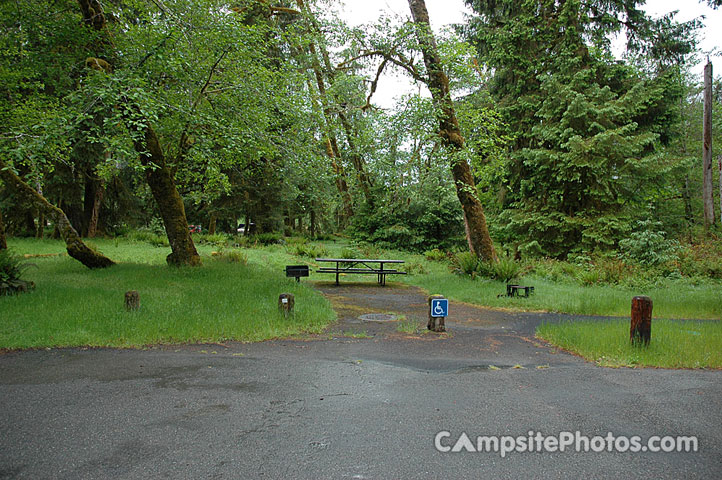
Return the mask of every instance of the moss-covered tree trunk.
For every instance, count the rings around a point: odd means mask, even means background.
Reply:
[[[3,249],[7,249],[7,244],[6,240],[5,229],[2,217],[2,211],[0,211],[0,250]]]
[[[200,265],[201,261],[193,242],[189,229],[182,199],[176,187],[171,169],[167,166],[164,154],[157,136],[152,127],[145,122],[147,126],[136,131],[138,135],[134,143],[135,149],[141,156],[141,160],[146,169],[145,173],[147,182],[160,211],[172,252],[166,258],[167,263],[171,265]],[[96,0],[78,0],[83,16],[85,24],[97,31],[102,31],[106,29],[106,20],[101,3]],[[111,73],[112,65],[105,60],[89,57],[86,61],[86,66],[92,68]],[[112,43],[108,36],[105,41],[112,53]],[[135,105],[128,104],[128,111],[138,110]]]
[[[135,140],[135,149],[141,156],[141,161],[146,168],[145,173],[147,182],[160,211],[172,252],[166,258],[167,264],[178,266],[186,265],[197,266],[201,264],[201,259],[197,252],[189,229],[182,199],[176,187],[172,173],[166,162],[164,154],[156,134],[152,127],[148,126],[142,132],[142,139]]]
[[[462,207],[467,239],[470,251],[485,260],[494,260],[496,257],[492,241],[490,237],[482,204],[478,198],[475,184],[470,166],[466,160],[455,154],[465,148],[465,140],[461,133],[451,97],[448,78],[443,71],[440,56],[430,26],[428,13],[424,0],[408,0],[413,20],[417,27],[417,37],[428,73],[428,85],[435,103],[441,112],[439,120],[442,145],[451,153],[452,163],[452,173],[456,188],[457,195]]]
[[[6,184],[14,186],[18,193],[25,197],[30,201],[46,216],[53,221],[61,237],[65,241],[68,254],[73,258],[79,261],[88,268],[105,268],[114,265],[113,261],[85,245],[63,211],[49,202],[33,188],[16,175],[9,167],[0,162],[0,175]]]

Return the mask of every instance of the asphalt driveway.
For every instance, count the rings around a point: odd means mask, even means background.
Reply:
[[[305,339],[246,344],[205,345],[153,348],[145,350],[69,349],[19,352],[0,355],[0,478],[255,478],[356,478],[360,479],[473,478],[722,478],[722,371],[600,368],[538,342],[531,335],[536,316],[479,311],[475,314],[450,319],[450,336],[399,334],[392,323],[358,322],[361,301],[352,300],[342,289],[334,292],[350,309],[327,335]],[[442,446],[451,447],[463,432],[476,443],[476,436],[526,436],[540,432],[547,435],[579,431],[581,435],[671,436],[697,436],[699,451],[678,453],[550,452],[519,453],[439,452],[435,446],[436,433],[446,431]],[[348,338],[342,331],[356,328],[368,338]],[[385,299],[382,309],[396,311],[407,307],[390,308],[394,299]],[[409,307],[407,316],[423,321]]]

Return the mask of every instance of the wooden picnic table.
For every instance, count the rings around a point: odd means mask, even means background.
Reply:
[[[339,285],[339,278],[340,274],[377,274],[379,285],[385,285],[385,276],[391,274],[405,274],[407,273],[396,269],[383,268],[388,264],[403,264],[404,260],[384,259],[365,259],[343,258],[315,258],[317,262],[335,263],[335,267],[321,267],[316,271],[319,273],[334,273],[336,276],[336,284]]]

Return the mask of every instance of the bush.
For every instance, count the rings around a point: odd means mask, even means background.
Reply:
[[[267,233],[263,233],[255,235],[250,237],[251,242],[260,244],[265,246],[268,245],[281,244],[286,243],[282,235],[278,233],[272,232]]]
[[[348,247],[346,247],[341,250],[340,254],[341,258],[358,258],[362,255],[355,249]]]
[[[665,239],[666,232],[659,230],[661,223],[649,220],[638,222],[638,231],[634,232],[626,239],[620,241],[619,246],[622,251],[622,255],[646,266],[655,266],[664,263],[673,261],[675,258],[675,251],[679,248],[677,242]]]
[[[479,265],[479,258],[475,254],[468,252],[461,252],[453,256],[451,260],[451,267],[453,272],[460,275],[474,275],[478,273]]]
[[[427,260],[432,261],[442,261],[446,259],[447,257],[446,253],[437,248],[433,249],[425,252],[424,255]]]
[[[512,258],[508,257],[500,257],[497,262],[490,262],[490,265],[492,274],[492,278],[508,283],[513,279],[519,276],[522,270],[522,266]]]
[[[291,246],[286,249],[290,254],[305,257],[313,258],[320,257],[324,257],[328,255],[328,251],[326,249],[323,245],[305,244],[296,244]]]
[[[24,271],[34,265],[22,261],[22,257],[13,253],[7,249],[0,249],[0,295],[9,295],[27,291],[35,287],[34,283],[20,278]]]
[[[354,217],[348,232],[358,241],[371,243],[383,248],[398,249],[420,253],[433,248],[450,249],[464,244],[464,226],[462,214],[453,187],[439,187],[428,181],[424,186],[429,189],[425,191],[410,191],[410,196],[396,195],[383,201],[376,202],[373,208],[365,204]]]
[[[722,279],[722,242],[718,241],[707,241],[694,245],[678,249],[678,257],[676,261],[676,267],[680,274],[689,277],[706,277]]]

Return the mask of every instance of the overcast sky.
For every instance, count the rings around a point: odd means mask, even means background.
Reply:
[[[703,16],[705,27],[700,36],[700,48],[706,55],[713,51],[717,54],[710,57],[714,67],[715,77],[722,72],[722,52],[718,51],[722,43],[722,9],[715,10],[696,0],[647,0],[645,9],[651,15],[656,17],[674,10],[679,10],[677,18],[680,22]],[[408,0],[344,0],[339,10],[345,21],[354,26],[375,21],[382,14],[398,15],[406,18],[410,17]],[[436,31],[446,25],[464,21],[464,13],[471,13],[465,6],[463,0],[426,0],[432,27]],[[388,78],[380,83],[379,88],[374,97],[374,103],[384,107],[393,106],[393,98],[397,95],[412,90],[409,80]],[[701,79],[703,64],[701,63],[692,70]]]

